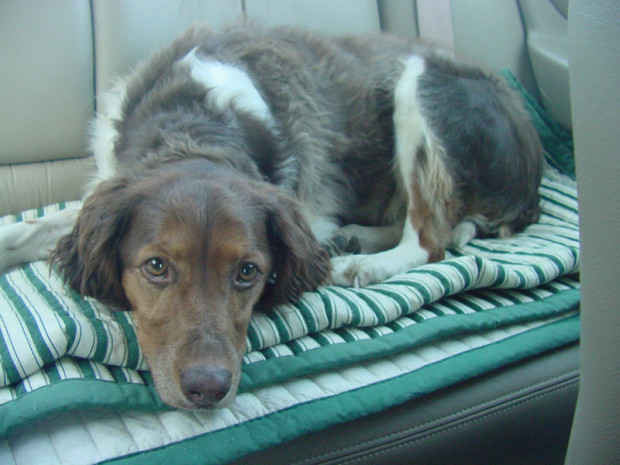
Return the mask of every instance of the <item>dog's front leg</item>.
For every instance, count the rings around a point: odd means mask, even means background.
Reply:
[[[378,283],[390,277],[426,263],[429,259],[429,254],[427,250],[421,247],[418,234],[407,220],[403,229],[403,233],[400,241],[396,247],[385,251],[373,254],[365,254],[336,257],[332,259],[332,283],[337,285],[351,287],[363,287],[369,284]]]
[[[424,74],[425,66],[423,57],[413,56],[403,61],[404,69],[395,89],[394,98],[395,159],[397,185],[401,186],[406,197],[407,213],[400,240],[394,248],[374,254],[337,257],[333,260],[332,281],[337,285],[361,287],[369,284],[376,283],[420,265],[443,258],[443,252],[451,234],[445,206],[451,192],[451,180],[444,168],[442,148],[430,130],[419,105],[418,96],[419,78]]]

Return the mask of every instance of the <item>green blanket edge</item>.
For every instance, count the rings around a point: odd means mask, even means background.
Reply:
[[[337,368],[349,363],[357,363],[403,352],[439,339],[474,332],[487,330],[561,314],[576,308],[580,299],[580,291],[575,289],[562,291],[536,302],[499,307],[474,314],[444,316],[427,320],[389,334],[376,338],[326,346],[298,354],[293,357],[283,357],[254,363],[244,368],[240,385],[240,392],[246,391],[296,377]]]
[[[407,351],[443,337],[480,331],[565,313],[576,308],[580,298],[580,290],[564,290],[537,302],[500,307],[476,314],[446,316],[425,321],[378,338],[325,346],[296,355],[271,359],[244,366],[240,386],[240,393],[293,378],[312,374]],[[157,411],[169,409],[159,398],[151,382],[142,385],[101,380],[69,379],[39,388],[0,406],[0,438],[28,424],[63,412],[67,410],[109,408],[128,410]]]
[[[369,415],[484,373],[525,359],[538,354],[574,343],[579,340],[580,323],[578,314],[567,318],[449,358],[395,378],[380,382],[338,395],[302,403],[280,411],[224,429],[196,436],[162,447],[100,462],[105,464],[126,465],[136,465],[146,463],[174,463],[181,454],[186,465],[212,465],[224,463],[295,438],[314,431]]]

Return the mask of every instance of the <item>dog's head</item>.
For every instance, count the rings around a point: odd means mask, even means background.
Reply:
[[[137,323],[139,343],[152,372],[158,393],[167,404],[177,407],[192,408],[224,405],[236,392],[240,375],[240,361],[245,349],[246,333],[253,307],[257,304],[273,305],[291,300],[323,283],[329,272],[329,260],[300,214],[296,202],[268,183],[253,180],[226,168],[205,168],[204,164],[188,162],[164,169],[150,170],[137,177],[112,179],[103,183],[86,199],[73,231],[61,240],[52,256],[72,288],[84,295],[93,297],[118,309],[133,309]]]

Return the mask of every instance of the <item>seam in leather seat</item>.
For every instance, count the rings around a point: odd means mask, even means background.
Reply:
[[[481,415],[476,418],[464,422],[445,429],[431,433],[419,438],[412,438],[405,440],[399,444],[382,449],[375,452],[365,453],[363,457],[357,457],[349,460],[341,461],[338,463],[345,464],[355,463],[361,459],[365,459],[369,457],[374,457],[410,444],[416,442],[426,441],[438,435],[460,428],[467,426],[481,420],[495,416],[509,411],[517,407],[548,396],[555,393],[560,392],[569,388],[576,384],[577,380],[574,381],[557,389],[550,391],[548,391],[541,395],[532,397],[524,401],[515,403],[508,407],[490,413],[485,415]]]
[[[336,460],[338,464],[349,464],[395,450],[415,442],[425,441],[439,435],[509,411],[515,408],[573,387],[579,380],[579,370],[573,370],[556,376],[542,382],[532,384],[450,414],[442,418],[437,418],[401,431],[395,432],[359,443],[355,445],[332,451],[293,463],[292,465],[302,465],[306,463],[329,463]],[[349,450],[351,455],[363,454],[363,456],[353,457],[349,459],[343,457]],[[434,423],[438,424],[429,431],[425,432],[420,430]],[[475,417],[465,421],[469,413],[479,410]],[[365,450],[364,445],[369,445],[376,442],[382,442]],[[452,422],[460,422],[447,428],[441,428]],[[521,394],[530,390],[527,398],[523,399]],[[316,462],[316,459],[326,458],[327,462]],[[381,449],[374,452],[368,452],[374,448]],[[399,442],[389,447],[389,442]]]

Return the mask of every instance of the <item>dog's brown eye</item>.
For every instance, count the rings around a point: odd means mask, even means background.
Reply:
[[[147,275],[152,278],[159,279],[163,278],[167,275],[168,271],[168,267],[164,260],[159,258],[151,258],[142,266]]]
[[[254,283],[258,276],[260,271],[257,265],[251,262],[245,262],[240,265],[237,273],[236,280],[237,284],[243,287],[247,287]]]

